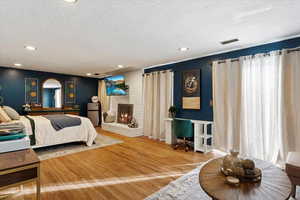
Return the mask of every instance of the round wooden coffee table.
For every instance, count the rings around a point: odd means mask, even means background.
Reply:
[[[202,168],[199,174],[199,182],[202,188],[206,193],[209,196],[213,199],[220,200],[285,200],[289,199],[292,187],[289,179],[285,172],[268,162],[260,160],[254,160],[256,167],[262,170],[262,178],[261,182],[257,183],[240,183],[239,186],[232,186],[226,183],[226,177],[220,172],[220,168],[223,158],[219,158],[208,162]]]

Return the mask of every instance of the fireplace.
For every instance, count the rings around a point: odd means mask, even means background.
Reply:
[[[133,117],[133,104],[118,104],[118,108],[117,121],[119,123],[125,124],[129,124],[131,121]]]

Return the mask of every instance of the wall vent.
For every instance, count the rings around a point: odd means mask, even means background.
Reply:
[[[220,42],[222,45],[230,44],[231,43],[237,42],[240,40],[236,38],[237,39],[233,39]]]

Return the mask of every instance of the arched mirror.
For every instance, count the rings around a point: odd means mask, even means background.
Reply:
[[[46,108],[61,108],[62,106],[62,86],[60,82],[58,80],[54,79],[49,79],[44,82],[42,87],[43,87],[42,95],[43,99],[43,107]]]

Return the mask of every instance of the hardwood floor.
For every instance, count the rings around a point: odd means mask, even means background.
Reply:
[[[112,137],[123,140],[123,143],[91,150],[47,160],[41,162],[41,177],[42,191],[41,200],[83,200],[87,199],[102,200],[108,199],[110,200],[117,199],[124,200],[128,199],[135,200],[143,199],[155,192],[173,180],[193,169],[201,163],[211,158],[217,156],[212,153],[205,154],[190,152],[186,152],[183,150],[174,150],[168,145],[162,142],[151,140],[145,137],[134,138],[130,138],[107,132],[100,129],[96,129],[100,133]],[[24,196],[21,198],[28,199],[34,199],[34,185],[26,185],[23,190]]]

